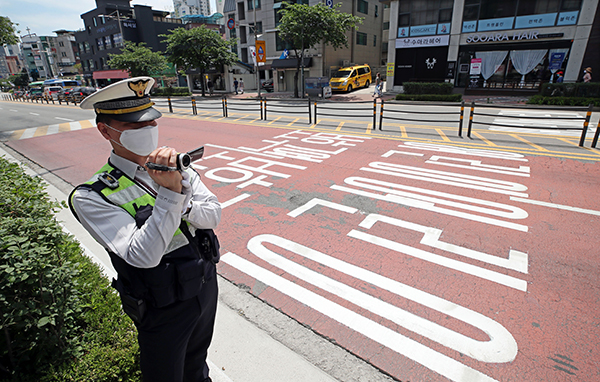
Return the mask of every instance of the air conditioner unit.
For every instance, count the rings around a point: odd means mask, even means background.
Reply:
[[[345,67],[350,66],[350,60],[342,60],[342,67]]]

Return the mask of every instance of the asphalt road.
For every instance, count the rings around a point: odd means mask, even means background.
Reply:
[[[599,249],[600,199],[596,196],[600,177],[597,150],[574,147],[576,159],[549,151],[533,154],[528,150],[446,141],[438,137],[417,139],[399,134],[380,136],[363,131],[337,131],[316,126],[300,128],[295,124],[258,124],[247,121],[216,120],[180,115],[160,120],[160,143],[185,151],[204,143],[206,156],[194,165],[209,188],[217,195],[223,206],[223,219],[218,232],[223,249],[218,271],[223,277],[327,339],[400,381],[588,381],[600,379],[600,325]],[[82,182],[105,163],[110,146],[91,128],[9,141],[7,145],[73,186]],[[318,362],[336,364],[326,353]],[[311,352],[306,343],[298,351]]]
[[[51,125],[77,121],[95,118],[95,113],[91,110],[83,110],[75,106],[44,104],[25,102],[0,102],[0,114],[2,117],[2,124],[0,124],[0,132],[4,132],[47,125]]]

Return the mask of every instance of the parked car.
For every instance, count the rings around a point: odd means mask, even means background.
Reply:
[[[261,88],[262,89],[268,92],[273,92],[274,90],[273,79],[267,79],[262,83]]]
[[[49,98],[58,99],[58,95],[59,93],[62,89],[62,87],[58,86],[48,86],[44,87],[44,97]]]
[[[68,88],[62,90],[59,94],[59,100],[69,101],[73,102],[74,101],[80,102],[83,99],[96,91],[96,88],[92,87],[74,87]]]
[[[40,87],[35,87],[30,89],[29,89],[26,94],[26,98],[31,99],[41,99],[43,96],[43,89]]]

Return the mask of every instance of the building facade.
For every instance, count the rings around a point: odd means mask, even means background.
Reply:
[[[574,82],[581,79],[583,68],[599,63],[600,52],[598,22],[598,0],[391,0],[390,4],[389,47],[387,59],[388,64],[388,89],[400,90],[403,83],[411,81],[447,81],[467,91],[482,89],[489,91],[526,90],[537,91],[541,83],[555,81],[559,72],[564,72],[564,82]],[[393,73],[393,82],[389,76]]]
[[[207,16],[211,15],[211,11],[216,11],[211,9],[210,4],[208,0],[173,0],[174,8],[174,16],[178,18],[185,16],[196,15],[200,15]]]
[[[31,79],[33,80],[37,78],[42,79],[50,79],[57,75],[52,71],[53,61],[50,44],[48,36],[38,36],[34,33],[30,33],[21,37],[21,50],[23,55],[24,63],[28,70]]]
[[[150,50],[165,52],[166,44],[162,42],[161,34],[167,34],[170,30],[183,26],[180,19],[167,17],[170,12],[155,10],[148,6],[138,5],[130,6],[130,0],[96,0],[97,8],[81,15],[85,27],[82,31],[78,31],[75,36],[80,56],[85,84],[102,87],[107,85],[114,81],[129,77],[127,72],[113,69],[107,64],[110,58],[109,54],[119,54],[124,41],[139,43],[144,42]]]
[[[267,79],[273,78],[275,91],[292,91],[294,87],[294,78],[297,60],[294,56],[293,49],[278,37],[278,27],[281,17],[282,0],[225,0],[223,10],[227,27],[227,38],[232,40],[237,39],[238,43],[235,48],[241,62],[251,68],[254,66],[253,55],[256,34],[259,40],[264,40],[266,49],[266,62],[264,66],[259,66],[259,78],[261,83]],[[304,77],[329,77],[338,68],[355,64],[369,64],[375,72],[380,68],[385,57],[382,53],[383,4],[375,0],[353,0],[348,2],[342,2],[338,11],[364,18],[363,24],[348,32],[348,48],[335,50],[327,45],[319,45],[307,51],[304,62]],[[256,81],[251,69],[247,70],[240,66],[230,69],[230,77],[243,77],[247,89],[256,89]],[[297,0],[298,3],[313,5],[323,2],[320,0]]]

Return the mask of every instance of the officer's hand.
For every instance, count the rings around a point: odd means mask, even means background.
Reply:
[[[153,180],[161,187],[165,187],[180,194],[182,190],[182,177],[180,171],[164,171],[154,170],[147,168],[148,173]],[[146,163],[151,162],[159,165],[163,165],[171,167],[176,167],[177,153],[175,149],[167,147],[160,147],[153,151],[148,157]]]

